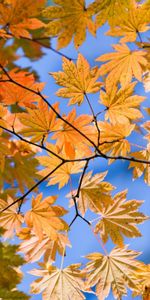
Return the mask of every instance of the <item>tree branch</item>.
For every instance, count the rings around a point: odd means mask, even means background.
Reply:
[[[0,67],[8,78],[9,78],[10,82],[11,82],[22,88],[31,92],[41,97],[46,104],[50,107],[57,116],[60,119],[69,126],[77,132],[87,140],[95,149],[97,153],[95,154],[98,154],[97,157],[101,157],[106,159],[110,159],[119,160],[123,159],[127,161],[131,161],[141,163],[150,164],[150,161],[143,160],[134,158],[135,157],[129,157],[118,155],[120,156],[112,156],[104,154],[91,139],[82,132],[68,121],[58,113],[55,109],[40,92],[27,87],[12,79],[11,77],[2,65],[0,63]],[[67,163],[67,160],[66,161]]]
[[[18,202],[21,201],[23,201],[26,196],[28,195],[37,187],[43,182],[58,169],[64,164],[65,164],[65,161],[62,161],[59,165],[50,172],[40,180],[25,193],[20,197],[17,199],[12,203],[6,207],[2,210],[1,209],[0,214],[2,213]]]

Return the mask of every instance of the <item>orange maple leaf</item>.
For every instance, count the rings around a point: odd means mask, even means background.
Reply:
[[[21,131],[19,132],[26,136],[32,137],[32,141],[36,142],[38,141],[47,139],[50,133],[52,133],[60,129],[60,120],[57,119],[57,115],[52,111],[54,110],[48,109],[48,105],[42,100],[40,100],[35,108],[27,108],[27,113],[22,113],[18,114],[18,116],[22,124],[25,125]],[[58,103],[55,103],[53,106],[55,110],[59,111],[58,107]]]
[[[42,90],[44,87],[44,83],[36,83],[35,80],[34,75],[29,73],[25,71],[18,71],[20,70],[16,68],[7,73],[16,82],[28,88],[25,89],[10,81],[8,77],[5,73],[1,76],[1,80],[5,81],[6,79],[6,82],[0,82],[0,95],[2,99],[1,101],[6,105],[17,104],[22,107],[35,107],[34,103],[40,100],[40,97],[34,93],[28,90],[28,89],[32,89],[37,92]]]
[[[18,203],[16,203],[7,209],[5,211],[0,213],[0,226],[4,227],[5,231],[6,230],[3,236],[6,238],[10,238],[13,237],[14,233],[19,233],[22,224],[24,220],[23,216],[19,213],[18,212]],[[0,199],[0,208],[1,210],[5,209],[8,205],[12,204],[14,201],[9,195],[7,198],[7,201]]]
[[[55,202],[57,197],[55,196],[50,196],[46,198],[42,201],[42,193],[40,193],[37,197],[32,199],[32,209],[26,212],[25,217],[25,221],[29,228],[32,228],[34,232],[41,241],[43,239],[44,233],[52,240],[57,240],[58,236],[58,231],[67,230],[68,230],[68,226],[66,222],[59,218],[68,212],[62,207],[58,206],[52,206],[54,202]]]
[[[25,0],[27,1],[21,0],[11,0],[8,6],[8,3],[0,3],[0,24],[5,27],[6,25],[10,31],[14,36],[18,38],[21,37],[25,37],[30,38],[30,33],[27,31],[37,29],[43,27],[45,27],[45,24],[41,21],[38,19],[33,17],[39,15],[40,11],[42,8],[45,2],[45,0],[40,0],[36,2],[33,0]]]
[[[51,185],[59,183],[59,188],[61,188],[66,184],[68,183],[71,174],[77,174],[81,172],[84,165],[84,162],[67,162],[61,166],[51,175],[49,180],[48,185]],[[40,163],[40,165],[45,167],[45,169],[38,171],[38,174],[41,176],[45,176],[57,167],[61,162],[61,160],[48,152],[48,155],[46,156],[38,156],[37,158]],[[59,148],[55,145],[47,143],[46,146],[48,149],[59,155],[65,159],[66,157],[63,151],[62,153]]]
[[[75,127],[73,128],[67,124],[63,121],[61,123],[61,129],[56,132],[53,136],[52,139],[57,139],[56,143],[59,147],[60,148],[64,147],[65,152],[68,157],[72,159],[74,159],[76,154],[81,151],[80,155],[84,155],[85,153],[89,156],[91,152],[89,148],[90,143],[89,142],[86,138],[87,135],[91,140],[96,137],[95,136],[95,129],[93,125],[90,125],[91,121],[92,121],[92,117],[84,114],[77,117],[76,116],[76,110],[75,108],[67,115],[69,116],[63,116],[65,120],[69,122],[70,123]],[[76,128],[85,135],[85,137],[75,130],[75,128]]]
[[[102,91],[100,93],[100,103],[101,103],[106,106],[107,109],[105,115],[105,120],[109,119],[112,124],[121,123],[125,123],[131,121],[137,120],[143,117],[142,113],[139,110],[140,103],[144,101],[146,97],[136,95],[132,95],[135,86],[135,82],[130,84],[124,88],[117,90],[117,89],[116,85],[111,92],[107,92],[106,88],[106,92]]]

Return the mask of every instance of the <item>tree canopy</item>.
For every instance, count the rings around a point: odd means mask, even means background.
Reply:
[[[131,289],[133,297],[139,295],[144,300],[150,300],[150,266],[139,260],[140,251],[129,249],[126,240],[142,236],[138,225],[145,222],[149,217],[142,212],[142,200],[135,200],[138,196],[135,190],[135,199],[128,200],[127,191],[115,186],[107,180],[107,174],[111,172],[110,165],[119,161],[126,162],[133,172],[133,179],[143,178],[145,184],[150,185],[150,129],[148,96],[137,91],[140,86],[146,93],[150,91],[150,44],[149,39],[150,1],[128,0],[97,0],[93,1],[77,0],[55,0],[51,2],[44,0],[0,0],[0,226],[4,229],[3,238],[10,239],[16,235],[19,240],[19,249],[27,263],[38,263],[38,267],[29,272],[38,277],[31,284],[31,294],[41,294],[43,300],[80,300],[85,299],[85,293],[94,293],[99,300],[106,299],[112,289],[114,299],[121,300],[127,293],[127,289]],[[99,252],[93,252],[85,255],[86,262],[85,266],[80,261],[64,267],[63,263],[67,255],[67,249],[71,246],[70,233],[78,218],[89,227],[92,235],[99,240]],[[48,83],[40,80],[40,74],[34,68],[34,62],[38,62],[43,57],[45,48],[62,57],[62,70],[49,70],[49,74],[56,85],[57,102],[51,101],[44,89]],[[90,33],[96,40],[97,31],[106,23],[110,29],[105,34],[116,39],[116,44],[112,44],[112,51],[96,56],[92,65],[82,52],[82,44],[86,42]],[[1,299],[30,299],[25,294],[14,290],[14,297],[12,292],[21,279],[17,269],[13,268],[13,273],[7,284],[7,289],[0,284]],[[8,250],[8,258],[2,257],[3,275],[8,275],[5,266],[11,262],[17,268],[24,260],[15,254],[16,246],[4,246],[0,243],[0,248]],[[40,186],[45,183],[51,187],[56,186],[57,193],[48,195]],[[77,57],[71,57],[64,51],[72,43]],[[25,68],[17,63],[21,56],[28,59],[30,66]],[[62,195],[61,206],[57,201],[67,186],[67,197],[69,204],[66,210],[66,199]],[[55,264],[57,254],[63,258],[59,267]],[[105,171],[101,168],[102,160],[108,162]],[[66,218],[74,209],[74,214],[69,223]],[[112,249],[108,252],[107,241],[112,241]],[[89,210],[94,216],[92,220],[88,218]],[[62,103],[66,103],[70,107],[65,110]],[[98,162],[98,172],[94,167],[94,162]],[[55,38],[56,48],[52,45]],[[104,47],[102,39],[100,47]],[[83,107],[84,113],[80,112]]]

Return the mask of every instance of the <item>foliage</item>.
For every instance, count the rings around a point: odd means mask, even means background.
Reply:
[[[17,291],[16,285],[17,285],[21,282],[22,278],[22,273],[20,269],[20,267],[24,262],[23,258],[17,254],[18,246],[0,242],[0,267],[1,265],[0,272],[0,295],[1,299],[8,299],[6,300],[19,299],[26,300],[30,298],[29,296],[18,290]],[[1,231],[1,235],[2,233],[4,231]]]
[[[150,14],[150,1],[128,0],[92,0],[89,5],[83,0],[54,0],[53,2],[44,0],[0,0],[0,163],[0,226],[5,229],[4,238],[11,238],[16,234],[20,240],[19,251],[23,253],[27,263],[38,262],[40,268],[29,271],[32,275],[41,276],[31,284],[31,293],[35,294],[42,293],[43,299],[85,299],[84,292],[93,293],[100,299],[106,299],[111,289],[116,300],[127,294],[127,288],[131,289],[133,296],[139,295],[145,300],[150,299],[150,268],[137,258],[139,252],[128,249],[124,239],[142,236],[138,226],[149,218],[138,210],[143,201],[133,199],[127,201],[127,189],[114,193],[115,186],[104,179],[110,170],[109,165],[119,160],[126,161],[133,172],[133,179],[143,176],[146,184],[150,185],[150,123],[147,119],[150,112],[150,108],[144,109],[147,98],[143,95],[138,95],[137,87],[142,85],[146,92],[150,90],[150,44],[148,39]],[[80,262],[64,268],[63,261],[67,255],[67,247],[72,245],[69,240],[70,231],[78,218],[93,230],[90,231],[100,240],[101,251],[85,255],[90,261],[84,266]],[[87,31],[95,37],[100,27],[108,22],[109,29],[106,34],[118,38],[111,52],[97,57],[93,67],[81,52],[74,60],[59,51],[64,48],[73,40],[74,46],[79,52],[79,47],[87,40]],[[0,284],[0,298],[5,299],[26,299],[30,298],[15,289],[21,278],[17,268],[24,261],[15,254],[17,247],[0,244],[1,250],[5,255],[1,257],[2,277]],[[33,67],[32,61],[38,61],[44,54],[45,47],[62,57],[62,70],[48,71],[57,86],[56,96],[61,100],[52,104],[43,91],[45,83],[39,81],[39,76]],[[68,191],[69,205],[67,211],[63,198],[61,206],[57,204],[57,195],[52,194],[48,196],[41,192],[41,185],[45,181],[50,188],[54,185],[63,191],[66,186]],[[30,68],[18,67],[17,61],[20,57],[20,48],[30,63]],[[60,268],[52,265],[56,260],[57,253],[63,258]],[[75,213],[69,224],[66,220],[66,216],[74,209]],[[107,253],[107,243],[111,239],[115,247]],[[107,170],[102,172],[101,161],[109,162]],[[57,41],[57,49],[52,47],[51,40],[54,36]],[[62,104],[68,101],[69,109],[62,111]],[[93,169],[93,162],[98,161],[98,174]],[[91,221],[86,216],[89,211],[96,217]],[[11,280],[8,279],[8,272],[11,273]],[[79,110],[84,106],[84,114]],[[137,143],[133,143],[136,137]]]

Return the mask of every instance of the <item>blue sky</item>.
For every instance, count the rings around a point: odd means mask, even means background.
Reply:
[[[132,180],[132,170],[128,170],[128,163],[126,162],[117,161],[110,166],[109,165],[109,170],[106,180],[110,182],[117,187],[115,192],[118,192],[124,189],[128,188],[128,199],[146,200],[142,206],[141,211],[148,215],[149,207],[149,187],[144,182],[142,177],[135,181]],[[102,249],[86,223],[79,219],[72,225],[69,237],[72,243],[72,248],[67,248],[67,255],[64,262],[64,267],[72,263],[81,262],[85,263],[83,256],[91,252],[102,251]],[[62,60],[61,56],[49,50],[44,50],[46,55],[38,61],[33,63],[34,68],[36,69],[40,76],[40,80],[46,82],[46,85],[44,93],[49,96],[49,102],[61,101],[61,113],[66,112],[73,108],[67,106],[67,100],[56,97],[55,93],[58,87],[54,84],[54,79],[47,73],[51,72],[61,70]],[[95,38],[88,34],[86,42],[80,47],[79,51],[85,56],[92,66],[95,64],[95,58],[106,52],[111,52],[112,50],[111,44],[117,43],[118,39],[110,37],[104,35],[104,33],[108,27],[106,25],[98,30],[97,37]],[[143,251],[140,257],[145,263],[149,263],[149,247],[148,243],[149,229],[149,223],[148,221],[141,225],[139,227],[143,235],[141,238],[131,239],[125,239],[125,242],[130,245],[129,248],[139,251]],[[67,187],[59,191],[57,185],[53,187],[46,187],[46,184],[42,184],[39,191],[43,191],[45,196],[52,194],[59,194],[58,204],[68,207],[68,200],[64,197],[68,192]],[[24,279],[19,288],[26,292],[29,292],[29,284],[36,278],[26,272],[35,267],[35,264],[27,264],[22,269],[25,273]],[[106,171],[108,168],[107,161],[100,159],[95,161],[94,166],[94,173]],[[70,57],[77,58],[77,50],[76,52],[72,43],[66,48],[61,51]],[[97,102],[98,94],[90,97],[91,102],[96,112],[102,108]],[[78,113],[89,113],[89,109],[83,103],[80,107],[76,106]],[[18,60],[18,65],[24,66],[30,66],[30,61],[25,58]],[[137,89],[137,93],[143,95],[144,93],[141,83]],[[34,295],[30,298],[33,300],[38,300],[42,299],[42,295]],[[70,215],[66,216],[69,222],[74,215],[74,210],[72,207]],[[106,246],[108,251],[112,249],[115,246],[109,241]],[[86,299],[96,300],[97,296],[86,294]],[[60,261],[61,259],[58,255],[56,265],[60,267]],[[77,176],[73,177],[75,187],[77,184]],[[54,39],[51,46],[56,47],[56,42]],[[88,213],[87,216],[88,219],[92,218],[92,214]],[[132,294],[128,294],[128,297],[122,299],[130,299]],[[110,293],[108,300],[114,299]],[[139,296],[134,299],[141,299]]]

